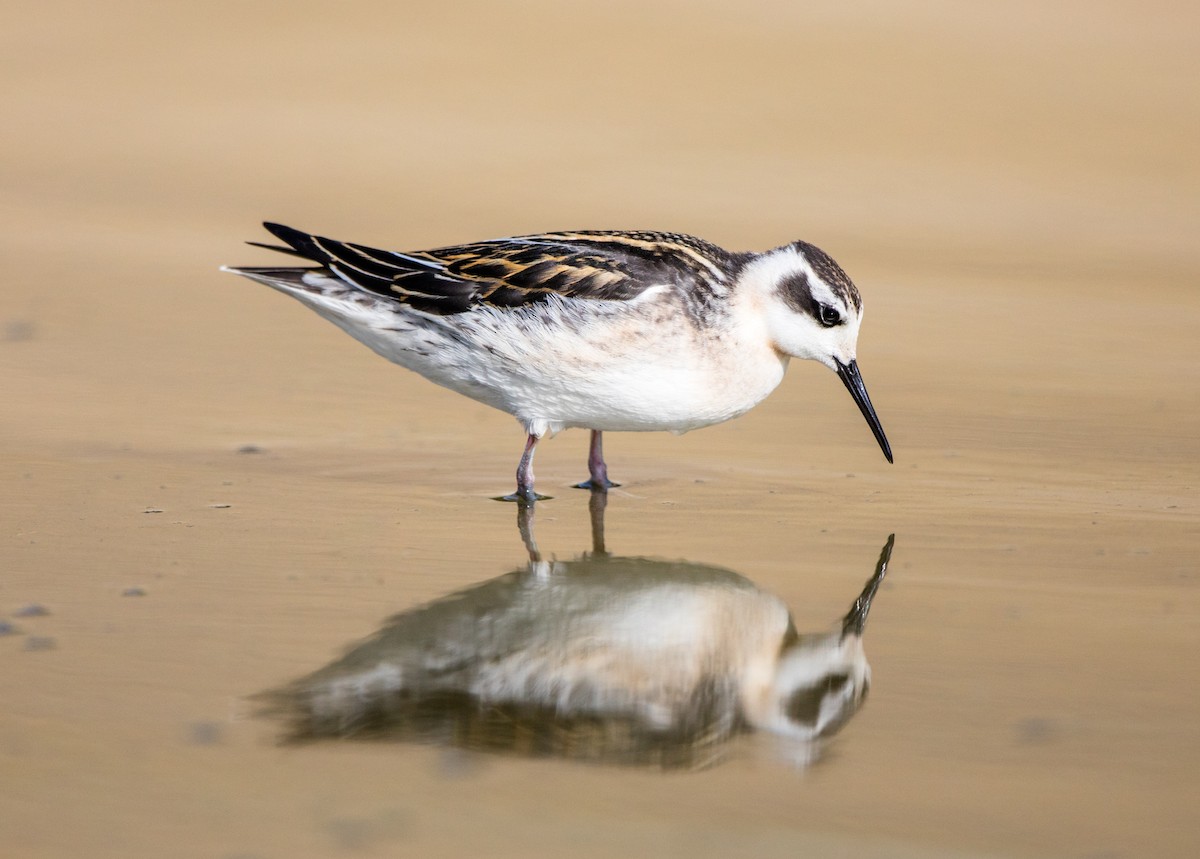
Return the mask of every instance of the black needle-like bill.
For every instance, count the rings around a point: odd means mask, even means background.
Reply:
[[[843,638],[848,635],[862,636],[873,598],[885,576],[894,545],[895,535],[891,534],[888,538],[882,550],[873,575],[867,582],[863,590],[843,620],[842,631]]]
[[[870,400],[855,360],[851,360],[847,365],[837,361],[837,373],[851,394],[871,429],[885,456],[889,463],[893,463],[893,456],[888,441]]]

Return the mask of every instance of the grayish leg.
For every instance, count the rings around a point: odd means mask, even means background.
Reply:
[[[592,535],[592,556],[598,558],[610,557],[605,544],[604,526],[605,510],[608,502],[607,491],[603,489],[593,489],[590,494],[589,507]]]
[[[576,485],[576,488],[589,489],[595,491],[605,491],[609,488],[615,487],[620,485],[609,480],[607,473],[607,467],[603,457],[602,442],[602,431],[592,430],[591,434],[588,464],[590,476],[588,480]]]
[[[517,510],[517,516],[518,530],[524,545],[529,555],[530,563],[537,563],[543,560],[541,553],[537,546],[534,534],[534,505],[526,504],[519,504]]]
[[[534,477],[532,465],[535,448],[539,438],[531,434],[527,438],[523,454],[520,460],[516,473],[517,487],[515,493],[496,499],[504,501],[513,501],[524,504],[531,504],[539,500],[547,500],[548,496],[538,495],[534,490]]]

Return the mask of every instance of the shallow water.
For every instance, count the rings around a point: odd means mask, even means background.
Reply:
[[[477,751],[689,770],[718,764],[745,733],[767,733],[777,756],[802,768],[818,761],[828,742],[862,708],[872,680],[862,640],[873,599],[885,578],[895,540],[890,534],[869,579],[842,618],[816,631],[799,632],[783,601],[731,570],[685,561],[622,556],[606,550],[604,521],[608,492],[590,492],[591,549],[569,560],[548,560],[536,545],[535,504],[518,507],[518,528],[529,561],[513,571],[395,615],[328,665],[260,696],[261,714],[284,722],[283,740],[295,743],[334,739],[425,742]]]
[[[1003,18],[932,2],[859,9],[758,3],[734,15],[720,6],[355,7],[357,15],[206,6],[206,13],[66,2],[9,16],[0,210],[7,274],[0,300],[0,648],[0,853],[22,856],[614,855],[1195,856],[1200,844],[1194,808],[1200,762],[1196,653],[1200,640],[1200,384],[1196,135],[1199,20],[1189,5],[1009,6]],[[889,467],[838,379],[819,366],[794,365],[778,392],[742,420],[686,435],[612,435],[604,544],[614,556],[729,571],[785,604],[800,633],[833,628],[869,574],[889,533],[897,542],[864,639],[874,681],[864,707],[811,758],[788,757],[764,731],[740,733],[701,766],[671,767],[449,743],[327,738],[290,745],[280,722],[256,715],[257,696],[320,669],[396,615],[529,566],[513,507],[489,499],[509,489],[522,440],[515,422],[389,366],[295,303],[215,270],[269,258],[241,245],[264,216],[375,244],[416,247],[559,227],[652,227],[693,232],[731,247],[760,248],[802,237],[828,249],[858,282],[868,309],[858,361],[897,458]],[[536,543],[542,557],[567,563],[594,549],[588,493],[568,488],[585,475],[586,433],[568,432],[539,449]]]

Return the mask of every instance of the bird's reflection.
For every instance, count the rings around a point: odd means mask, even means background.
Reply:
[[[825,739],[843,726],[861,706],[870,684],[870,671],[861,642],[870,604],[886,572],[894,537],[888,537],[873,574],[847,614],[831,630],[799,635],[783,602],[732,571],[702,564],[610,555],[605,549],[603,531],[604,493],[592,494],[593,551],[570,561],[546,561],[533,536],[533,506],[518,508],[518,525],[531,559],[526,567],[392,617],[378,632],[329,665],[263,697],[267,713],[287,720],[289,741],[337,738],[431,741],[472,749],[690,769],[718,761],[736,734],[757,729],[784,738],[790,760],[811,763]]]

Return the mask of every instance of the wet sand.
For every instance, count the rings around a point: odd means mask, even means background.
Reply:
[[[931,2],[843,11],[765,3],[737,13],[716,4],[398,8],[391,4],[248,11],[236,3],[188,11],[131,4],[51,4],[8,14],[3,94],[0,327],[0,626],[0,853],[15,856],[294,857],[336,855],[1187,856],[1197,853],[1200,479],[1200,300],[1197,13],[1186,4],[1011,5],[1003,15]],[[480,753],[419,744],[339,741],[280,746],[281,726],[253,716],[250,697],[320,668],[396,613],[519,568],[526,557],[506,493],[523,439],[514,421],[390,366],[296,303],[215,269],[272,258],[243,245],[264,217],[383,247],[412,248],[560,227],[643,227],[693,232],[732,248],[760,249],[804,237],[831,252],[857,282],[869,307],[858,350],[864,377],[897,456],[888,467],[840,382],[822,367],[794,364],[779,392],[742,420],[686,435],[614,435],[605,445],[614,479],[605,528],[612,552],[727,568],[788,603],[799,629],[819,629],[844,612],[892,531],[896,551],[865,639],[875,681],[868,702],[813,766],[801,770],[767,753],[763,736],[742,737],[719,764],[693,773]],[[537,540],[544,554],[570,560],[591,547],[587,494],[567,487],[585,475],[586,434],[568,431],[539,450]]]

